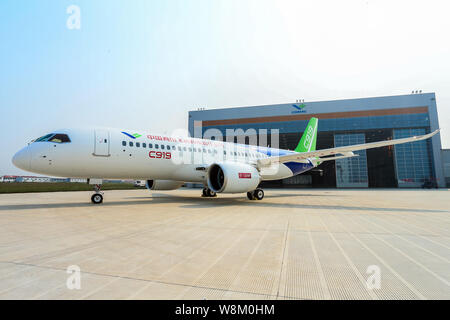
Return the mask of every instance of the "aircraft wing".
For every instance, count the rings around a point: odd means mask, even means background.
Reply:
[[[258,160],[258,167],[265,167],[277,163],[294,162],[309,159],[313,159],[320,162],[329,160],[333,160],[356,156],[353,151],[365,150],[368,149],[393,145],[423,140],[427,139],[438,133],[441,130],[439,129],[431,133],[425,135],[391,140],[346,146],[332,148],[313,151],[296,153],[280,156],[276,156],[264,159]],[[335,156],[333,157],[327,157],[328,156]]]

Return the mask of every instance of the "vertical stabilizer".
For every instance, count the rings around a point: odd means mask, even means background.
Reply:
[[[304,152],[315,151],[316,149],[317,134],[318,124],[318,119],[314,117],[310,119],[298,145],[295,150],[297,152]]]

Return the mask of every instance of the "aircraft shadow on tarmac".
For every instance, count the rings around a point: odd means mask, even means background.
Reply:
[[[290,209],[321,209],[351,211],[371,211],[380,212],[384,211],[401,212],[415,212],[419,213],[428,212],[449,212],[445,210],[398,208],[350,206],[335,205],[331,198],[328,205],[322,204],[292,203],[274,202],[270,202],[269,198],[296,197],[334,197],[337,195],[287,194],[278,194],[266,195],[262,201],[251,201],[242,196],[222,198],[212,198],[190,197],[155,193],[148,197],[126,197],[131,201],[108,201],[106,197],[104,204],[99,205],[95,205],[89,202],[75,203],[59,203],[37,204],[26,204],[0,205],[0,211],[28,210],[35,209],[81,208],[98,206],[99,208],[106,207],[120,206],[147,205],[154,203],[163,204],[161,203],[179,204],[181,208],[190,209],[196,209],[234,206],[239,205],[243,207],[266,207]]]

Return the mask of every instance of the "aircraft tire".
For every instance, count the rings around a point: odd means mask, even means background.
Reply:
[[[264,191],[261,189],[256,189],[254,192],[254,198],[256,198],[258,200],[262,200],[264,197]]]
[[[97,193],[95,194],[93,194],[91,198],[92,203],[97,204],[101,204],[103,201],[103,196],[101,194]]]

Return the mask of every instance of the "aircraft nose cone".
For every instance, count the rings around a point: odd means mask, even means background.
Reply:
[[[13,164],[17,167],[24,170],[30,170],[30,151],[27,147],[25,148],[24,148],[15,154],[12,159]]]

